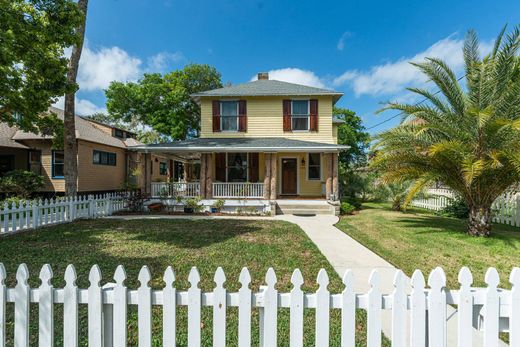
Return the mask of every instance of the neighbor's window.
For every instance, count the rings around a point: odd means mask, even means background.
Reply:
[[[165,162],[160,162],[159,171],[160,175],[167,175],[167,163]]]
[[[221,101],[220,106],[221,104],[221,131],[238,131],[238,101]]]
[[[309,117],[310,119],[309,100],[292,100],[292,117],[291,115],[292,122],[292,130],[301,130],[305,131],[309,130]]]
[[[124,138],[124,131],[120,129],[114,129],[114,136],[118,138]]]
[[[248,172],[247,167],[248,160],[247,159],[247,153],[228,153],[227,158],[227,182],[246,182],[248,177],[247,176]]]
[[[308,180],[320,180],[321,178],[321,157],[320,153],[309,153],[308,158]]]
[[[52,178],[64,178],[64,152],[62,151],[53,150],[52,153]]]
[[[116,157],[116,153],[107,152],[95,150],[93,152],[93,164],[99,165],[116,166],[116,162],[117,158]]]

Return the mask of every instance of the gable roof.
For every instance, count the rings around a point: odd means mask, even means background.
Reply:
[[[333,97],[334,103],[339,100],[343,93],[331,90],[274,80],[257,80],[254,81],[222,88],[191,94],[191,97],[198,101],[202,97],[231,97],[254,96],[322,96],[329,95]]]
[[[100,129],[92,122],[82,117],[76,116],[75,120],[76,134],[76,138],[83,140],[115,147],[124,148],[128,147],[124,140],[114,137]],[[34,140],[51,139],[52,137],[23,131],[21,130],[17,130],[11,138],[13,140]],[[49,111],[55,113],[62,121],[64,118],[64,111],[50,106]],[[139,143],[136,139],[134,141]],[[134,144],[133,140],[131,144]]]
[[[0,147],[6,147],[23,149],[27,149],[28,147],[20,143],[13,140],[13,137],[17,131],[18,130],[14,127],[9,126],[8,124],[4,122],[0,122]]]

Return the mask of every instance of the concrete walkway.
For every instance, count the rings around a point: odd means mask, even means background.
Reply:
[[[339,221],[338,217],[326,215],[319,215],[310,217],[289,215],[278,215],[273,217],[201,216],[113,216],[105,218],[132,220],[132,219],[159,219],[163,218],[174,219],[232,219],[255,220],[281,220],[290,222],[298,225],[316,245],[331,264],[341,278],[348,268],[353,272],[355,279],[354,289],[357,293],[364,294],[370,289],[368,280],[372,270],[377,269],[381,277],[381,290],[383,294],[390,294],[393,290],[393,279],[397,269],[391,264],[346,234],[334,226]],[[448,306],[447,314],[448,318],[447,339],[447,346],[457,346],[457,311],[452,306]],[[391,337],[391,311],[385,310],[382,317],[382,331],[386,336]],[[483,346],[483,333],[473,328],[473,347]],[[411,289],[410,278],[405,276],[407,280],[407,287]],[[499,346],[508,346],[500,341]],[[429,274],[424,274],[426,279]]]

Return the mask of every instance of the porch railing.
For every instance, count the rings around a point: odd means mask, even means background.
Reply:
[[[152,197],[174,197],[178,196],[185,197],[196,197],[200,195],[200,184],[197,182],[153,182],[151,185],[151,191]]]
[[[263,198],[263,194],[264,184],[262,183],[213,183],[213,197],[216,198]]]

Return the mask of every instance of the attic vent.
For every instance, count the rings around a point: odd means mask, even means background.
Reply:
[[[269,80],[269,74],[266,72],[259,72],[258,75],[258,80]]]

